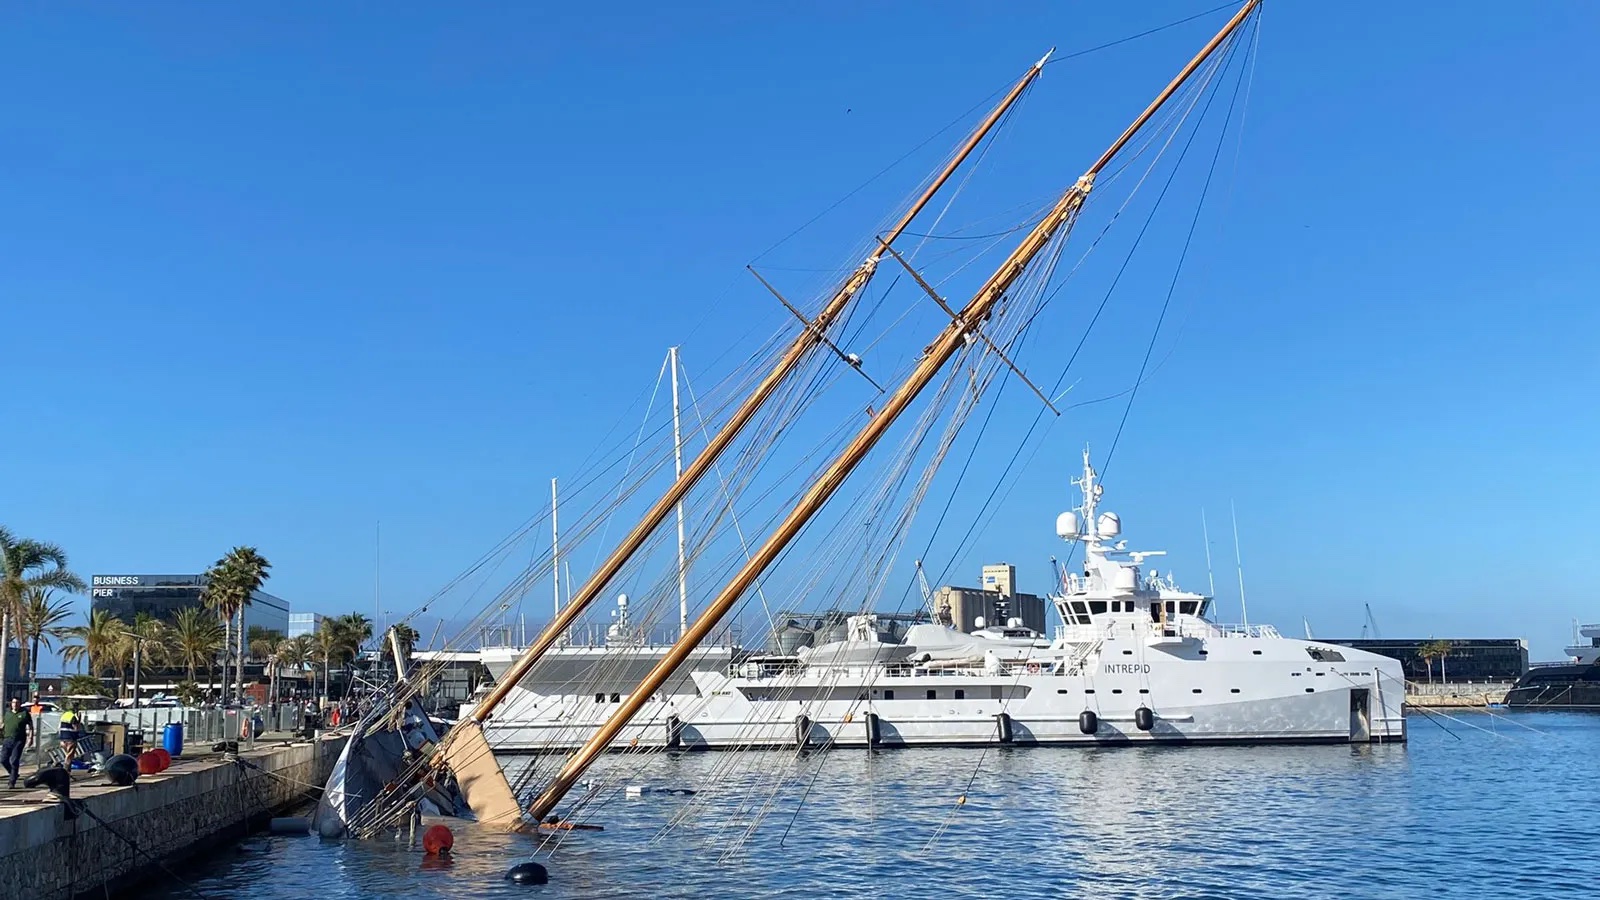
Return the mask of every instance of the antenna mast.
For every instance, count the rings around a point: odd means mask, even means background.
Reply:
[[[1203,538],[1205,545],[1205,553],[1207,566],[1209,589],[1209,593],[1212,598],[1214,604],[1216,594],[1209,540],[1208,528],[1204,509],[1202,509],[1202,518]]]
[[[906,379],[888,396],[855,437],[810,485],[797,504],[681,637],[578,752],[568,760],[526,812],[537,820],[548,814],[617,735],[706,638],[741,597],[834,493],[895,421],[962,347],[969,345],[969,335],[988,317],[1035,258],[1061,230],[1070,228],[1099,173],[1111,159],[1257,6],[1259,0],[1249,0],[1219,33],[1196,55],[1094,165],[1072,185],[951,322],[926,348]]]
[[[1242,624],[1248,627],[1248,616],[1242,562],[1237,524],[1236,507],[1231,499],[1230,506],[1232,514],[1233,533],[1235,540],[1236,562],[1238,574],[1241,610]]]

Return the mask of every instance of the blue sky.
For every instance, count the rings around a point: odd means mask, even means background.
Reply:
[[[741,267],[1013,79],[1048,47],[1082,50],[1208,9],[1211,4],[977,4],[621,4],[598,6],[386,4],[381,11],[310,4],[12,8],[1,41],[0,266],[13,420],[0,487],[0,518],[18,532],[62,543],[80,573],[197,571],[234,543],[254,543],[276,564],[271,590],[303,609],[373,610],[374,524],[382,520],[384,607],[408,611],[548,501],[548,478],[573,472],[655,378],[665,346],[680,342],[691,372],[783,321]],[[1527,636],[1536,659],[1557,656],[1574,618],[1600,619],[1588,560],[1600,498],[1589,464],[1597,444],[1595,254],[1591,37],[1600,9],[1574,0],[1513,11],[1503,4],[1268,4],[1236,168],[1208,211],[1158,353],[1166,362],[1140,390],[1107,485],[1137,544],[1167,548],[1188,586],[1205,584],[1199,510],[1209,513],[1224,619],[1236,604],[1226,510],[1236,501],[1253,619],[1330,636],[1356,634],[1369,602],[1386,636]],[[1222,13],[1047,68],[983,185],[997,197],[1033,198],[1065,186],[1222,20]],[[1076,502],[1066,483],[1083,442],[1109,443],[1122,407],[1110,402],[1056,421],[1028,479],[958,566],[1009,558],[1027,589],[1045,589],[1054,513]],[[834,267],[954,142],[957,128],[866,187],[762,260],[789,269]],[[1152,278],[1102,336],[1103,388],[1131,382],[1158,302]]]

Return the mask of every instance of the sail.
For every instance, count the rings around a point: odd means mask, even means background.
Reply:
[[[313,817],[313,828],[324,837],[357,836],[386,824],[402,803],[409,806],[412,796],[396,797],[393,788],[409,769],[415,768],[440,740],[440,734],[414,697],[407,704],[396,724],[387,702],[374,703],[373,710],[357,723],[331,773]],[[424,812],[440,815],[465,816],[471,811],[462,794],[449,780],[416,786],[415,799]]]
[[[465,720],[453,730],[450,742],[441,751],[444,763],[454,775],[461,794],[481,825],[513,832],[521,830],[524,823],[521,808],[477,721]]]

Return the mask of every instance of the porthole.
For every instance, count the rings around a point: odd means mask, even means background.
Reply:
[[[1254,650],[1251,652],[1255,655],[1262,655],[1262,651],[1258,649]]]
[[[1059,694],[1064,695],[1068,693],[1068,689],[1058,689],[1057,692]]]
[[[1241,692],[1239,688],[1232,688],[1234,689],[1230,689],[1230,693],[1237,694]]]
[[[1142,694],[1148,694],[1150,690],[1146,689],[1139,689],[1139,693]]]
[[[1112,692],[1114,694],[1119,694],[1123,693],[1122,689],[1113,689]]]
[[[1129,649],[1125,649],[1121,652],[1125,655],[1132,655],[1133,651]]]
[[[1200,694],[1202,693],[1202,689],[1197,688],[1193,689],[1192,688],[1192,693],[1196,694]]]
[[[1092,694],[1096,693],[1095,689],[1085,689],[1084,693],[1087,694]]]
[[[1314,692],[1314,688],[1309,688],[1309,687],[1305,689],[1305,692],[1310,693]]]

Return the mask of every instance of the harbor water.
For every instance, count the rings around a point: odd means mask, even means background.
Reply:
[[[1594,759],[1600,748],[1600,716],[1577,713],[1464,713],[1413,715],[1409,745],[1067,749],[1053,748],[845,751],[827,754],[725,753],[610,757],[601,776],[613,783],[700,790],[694,797],[654,792],[596,802],[587,815],[606,831],[567,834],[552,855],[537,857],[550,868],[550,884],[526,887],[503,880],[509,865],[530,858],[537,838],[493,834],[456,822],[456,852],[448,864],[432,860],[402,842],[326,842],[312,837],[256,837],[177,871],[194,889],[165,878],[146,897],[250,897],[254,900],[407,897],[649,898],[1148,897],[1565,897],[1600,882],[1600,828],[1595,827]],[[512,756],[503,761],[513,778],[531,760]]]

